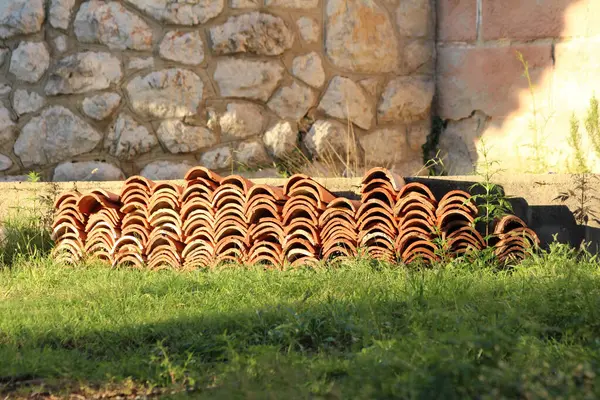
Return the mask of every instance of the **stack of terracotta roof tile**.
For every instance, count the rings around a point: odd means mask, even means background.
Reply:
[[[405,183],[401,177],[383,168],[374,168],[363,177],[360,190],[362,204],[358,210],[356,215],[358,234],[358,245],[366,250],[369,255],[376,259],[392,262],[396,260],[395,242],[398,232],[393,210],[396,202],[397,195]]]
[[[393,213],[397,223],[398,235],[395,242],[395,249],[399,259],[406,263],[410,263],[418,259],[424,262],[432,262],[438,259],[439,252],[438,241],[434,240],[438,237],[436,210],[438,205],[433,193],[424,185],[419,183],[409,183],[401,188],[397,195]]]
[[[183,233],[183,225],[180,217],[181,205],[181,198],[183,191],[183,187],[172,183],[164,182],[153,185],[148,207],[148,220],[151,230],[146,247],[147,264],[150,269],[175,268],[181,268],[183,264],[182,260],[183,244],[185,239]]]
[[[52,227],[52,232],[51,237],[55,244],[52,254],[58,261],[70,264],[74,264],[82,259],[85,253],[85,249],[86,231],[85,233],[86,217],[79,210],[77,203],[81,196],[79,192],[66,192],[57,198],[54,204],[54,208],[55,212]]]
[[[438,231],[447,247],[445,251],[453,255],[462,255],[475,250],[481,250],[485,245],[484,239],[474,226],[478,214],[478,210],[470,194],[466,192],[458,190],[454,190],[446,194],[440,201],[436,210],[437,224]]]
[[[146,250],[152,229],[148,221],[149,217],[149,209],[150,199],[155,183],[143,177],[135,176],[126,180],[121,190],[120,199],[122,205],[120,210],[123,215],[121,227],[121,236],[115,243],[112,249],[111,254],[113,262],[113,266],[127,264],[140,268],[145,266],[147,259]]]
[[[322,260],[331,260],[340,257],[345,258],[358,256],[358,227],[356,217],[358,211],[361,205],[361,202],[342,197],[338,197],[329,203],[326,209],[319,219],[319,226],[321,233],[322,243]]]
[[[283,215],[284,240],[283,253],[286,261],[292,266],[317,263],[321,258],[321,238],[319,228],[319,219],[329,204],[334,200],[335,196],[311,178],[305,175],[297,174],[288,179],[284,187],[284,193],[288,198],[282,211]]]
[[[287,201],[288,197],[284,192],[283,188],[266,185],[255,185],[249,189],[244,210],[246,221],[249,227],[247,239],[247,244],[250,249],[249,252],[248,263],[253,264],[265,264],[274,267],[281,267],[285,262],[283,246],[286,237],[283,224],[283,208]]]
[[[86,254],[95,258],[111,263],[114,261],[112,250],[121,235],[121,224],[123,219],[123,215],[120,211],[121,205],[119,195],[99,189],[96,189],[80,197],[77,202],[77,206],[80,212],[87,217],[86,227],[85,225],[86,237],[84,250]]]
[[[536,234],[515,216],[507,216],[496,224],[491,240],[487,244],[475,227],[478,210],[471,196],[463,191],[453,190],[438,201],[426,185],[419,183],[406,183],[402,178],[385,169],[375,167],[364,176],[360,190],[360,201],[334,195],[307,175],[294,175],[281,187],[257,185],[238,175],[222,177],[203,167],[195,167],[188,172],[183,186],[168,182],[156,183],[138,176],[125,181],[119,196],[99,189],[83,195],[69,191],[56,200],[52,237],[56,244],[54,255],[63,262],[76,263],[87,255],[109,262],[114,266],[128,264],[136,267],[189,269],[213,266],[225,262],[268,265],[277,269],[288,263],[294,266],[358,255],[363,248],[374,259],[393,261],[434,263],[443,255],[458,256],[491,245],[500,261],[522,260],[531,248],[540,244]]]
[[[222,180],[222,177],[203,167],[197,167],[190,170],[186,175],[185,179],[186,183],[181,199],[182,206],[180,215],[183,223],[183,233],[185,237],[185,247],[182,253],[184,268],[189,269],[211,266],[215,261],[215,249],[216,245],[215,234],[215,210],[212,202],[215,191]]]
[[[539,246],[540,242],[538,237],[533,230],[527,227],[524,221],[513,215],[507,215],[499,220],[494,229],[494,237],[493,244],[495,248],[495,255],[502,264],[511,261],[519,261],[524,260],[532,249]]]

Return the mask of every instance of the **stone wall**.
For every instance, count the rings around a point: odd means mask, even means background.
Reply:
[[[19,180],[29,171],[38,171],[47,180],[115,180],[138,173],[154,179],[181,178],[190,165],[199,163],[216,170],[251,170],[259,166],[268,168],[287,159],[297,148],[316,161],[351,155],[361,166],[384,165],[404,174],[414,174],[422,164],[421,148],[429,134],[431,106],[435,88],[435,12],[429,0],[130,0],[119,1],[79,0],[0,0],[0,97],[0,180]]]
[[[584,120],[592,94],[600,95],[600,0],[437,0],[437,108],[435,113],[444,120],[445,128],[440,137],[440,145],[451,174],[466,174],[473,171],[472,165],[482,161],[484,145],[490,160],[500,161],[500,167],[509,172],[532,172],[539,173],[576,171],[576,164],[574,147],[569,145],[570,121],[573,112],[580,126],[581,145],[588,167],[600,173],[600,154],[593,150],[593,141],[586,132]],[[517,57],[517,51],[521,53],[528,65],[533,94],[524,73],[524,67]]]

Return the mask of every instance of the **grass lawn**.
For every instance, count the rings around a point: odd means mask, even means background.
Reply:
[[[556,244],[550,252],[535,257],[511,272],[498,272],[481,266],[456,263],[440,268],[421,271],[383,265],[363,259],[334,268],[274,272],[237,268],[186,273],[115,270],[102,266],[60,267],[43,258],[19,262],[0,271],[0,397],[78,393],[84,397],[160,393],[165,397],[284,399],[308,398],[341,399],[405,398],[409,399],[600,398],[600,267],[591,256],[577,261],[574,251]]]

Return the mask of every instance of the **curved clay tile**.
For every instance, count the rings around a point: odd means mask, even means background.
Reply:
[[[143,202],[143,200],[139,198],[135,198],[137,199],[132,199],[132,201],[124,204],[119,210],[122,214],[128,214],[133,213],[138,210],[141,210],[147,215],[148,210],[147,207],[148,202]]]
[[[398,199],[394,206],[393,211],[395,216],[400,216],[414,208],[418,207],[430,214],[435,220],[436,216],[437,205],[435,202],[428,198],[416,193],[410,193],[409,195]]]
[[[438,258],[435,256],[435,252],[438,251],[438,247],[434,243],[429,240],[418,240],[411,243],[401,254],[401,258],[407,262],[413,258],[415,254],[427,254],[433,258]]]
[[[244,206],[237,203],[232,202],[224,205],[223,207],[216,209],[215,216],[215,220],[217,224],[221,220],[226,219],[230,217],[234,217],[241,218],[245,224],[245,219]]]
[[[177,198],[173,196],[164,194],[157,196],[153,196],[150,201],[147,208],[148,212],[148,215],[152,215],[153,213],[161,210],[162,209],[171,209],[176,212],[180,212],[181,204]]]
[[[257,263],[257,260],[270,260],[273,266],[281,266],[283,259],[283,249],[279,243],[265,242],[255,244],[249,251],[248,259],[249,263],[253,264]]]
[[[506,246],[499,248],[495,249],[494,253],[500,263],[506,263],[512,260],[516,261],[520,261],[525,259],[528,253],[528,249],[525,248],[518,244],[512,244],[514,245]]]
[[[183,264],[186,269],[199,268],[205,268],[213,266],[216,261],[213,253],[210,249],[205,246],[200,245],[196,245],[196,243],[190,243],[186,248],[190,248],[189,252],[184,249],[185,256],[184,259]]]
[[[369,248],[367,252],[368,255],[372,258],[376,260],[391,263],[395,263],[396,259],[395,254],[391,251],[387,249],[383,248]]]
[[[219,263],[225,262],[242,263],[246,261],[247,252],[248,250],[244,242],[240,239],[235,237],[231,237],[226,240],[219,242],[216,247],[215,251],[216,257],[216,261]]]
[[[400,200],[405,197],[416,194],[421,195],[429,199],[433,203],[437,204],[436,198],[430,189],[425,184],[417,182],[412,182],[403,186],[398,193],[397,200]]]
[[[107,262],[112,264],[112,259],[110,253],[112,246],[111,244],[108,244],[101,241],[96,241],[87,246],[86,246],[84,250],[87,256],[101,261]]]
[[[538,236],[532,229],[520,227],[521,228],[516,228],[509,231],[507,233],[498,235],[500,239],[511,237],[521,237],[529,241],[531,245],[535,247],[540,245],[540,240]]]
[[[155,185],[152,189],[151,195],[154,196],[158,194],[159,193],[175,193],[177,196],[177,198],[182,195],[183,191],[183,187],[175,183],[171,182],[160,182]]]
[[[214,239],[215,234],[214,229],[213,223],[203,219],[199,218],[189,219],[184,222],[183,229],[184,237],[186,238],[185,241],[199,233],[204,232],[212,238]]]
[[[343,197],[339,197],[330,203],[329,203],[326,209],[319,218],[319,226],[323,228],[329,220],[333,218],[344,218],[343,216],[345,215],[352,220],[354,220],[358,209],[359,209],[362,204],[360,201],[352,200]]]
[[[224,225],[219,229],[215,231],[215,242],[217,243],[217,247],[221,243],[234,238],[238,238],[244,241],[247,235],[247,228],[241,225],[237,224],[227,224],[229,225]]]
[[[206,200],[210,202],[213,195],[218,186],[214,185],[212,182],[204,180],[196,180],[188,182],[180,198],[180,203],[185,203],[191,200],[196,199],[202,199]]]
[[[271,239],[280,243],[283,241],[284,233],[283,227],[281,226],[280,222],[273,218],[267,218],[259,223],[251,226],[248,231],[248,238],[255,242],[262,241],[266,241],[267,239]]]
[[[172,269],[179,269],[181,266],[180,262],[175,258],[173,258],[171,254],[167,252],[162,252],[148,260],[147,265],[149,269],[154,271]]]
[[[328,237],[339,232],[344,232],[350,237],[357,237],[357,227],[355,221],[341,218],[334,218],[329,221],[324,227],[320,229],[322,239]]]
[[[149,260],[153,255],[156,251],[156,249],[166,249],[174,255],[174,256],[179,257],[179,256],[183,250],[184,245],[170,235],[166,234],[164,235],[159,235],[151,236],[146,246],[146,254]]]
[[[195,221],[199,221],[202,220],[207,226],[214,227],[215,221],[215,217],[211,209],[207,209],[200,205],[194,206],[193,205],[185,209],[186,210],[184,214],[183,211],[180,219],[183,223],[183,228],[185,231],[187,226]]]
[[[373,199],[366,203],[362,203],[358,210],[357,209],[356,216],[357,220],[367,213],[372,210],[376,210],[381,212],[382,214],[389,215],[393,221],[393,210],[391,206],[385,202],[379,199]]]
[[[180,217],[179,212],[171,209],[166,208],[162,208],[151,214],[148,220],[149,224],[154,228],[169,223],[173,224],[181,229],[182,224]]]
[[[469,246],[476,250],[480,250],[484,248],[485,244],[483,242],[479,241],[477,237],[468,233],[463,233],[450,238],[447,240],[447,245],[451,250],[455,250],[461,246]]]
[[[158,243],[162,243],[161,240],[167,241],[169,243],[177,243],[181,242],[181,237],[179,234],[169,227],[161,227],[153,230],[148,238],[148,241],[146,245],[146,254],[150,254],[154,246]]]
[[[148,199],[151,197],[152,189],[141,184],[135,183],[130,184],[130,185],[122,187],[120,197],[120,202],[124,204],[129,202],[130,197],[137,196]]]
[[[273,218],[281,222],[282,214],[282,207],[274,203],[265,201],[266,202],[255,202],[255,204],[250,206],[244,213],[245,219],[248,224],[255,224],[266,218]]]
[[[150,231],[141,226],[137,225],[130,225],[122,230],[121,233],[122,237],[125,236],[131,236],[136,238],[140,240],[143,244],[145,246],[150,236]]]
[[[338,240],[345,240],[350,242],[354,244],[354,246],[358,246],[358,235],[356,232],[341,228],[335,228],[325,233],[321,233],[321,242],[324,246],[324,243],[332,243]]]
[[[386,191],[393,194],[395,196],[397,192],[394,188],[392,184],[387,179],[383,179],[379,178],[380,179],[375,179],[371,180],[367,183],[362,185],[360,188],[360,194],[363,195],[370,192],[378,189]]]
[[[77,203],[77,207],[82,214],[90,214],[96,211],[101,208],[110,208],[119,209],[120,207],[119,203],[111,200],[117,198],[118,201],[118,195],[113,194],[103,191],[101,191],[106,193],[106,195],[99,194],[97,191],[92,191],[92,192],[82,196],[78,199]]]
[[[299,197],[290,198],[284,205],[282,211],[282,215],[288,214],[290,210],[299,206],[302,209],[309,209],[313,210],[313,214],[318,215],[320,214],[320,209],[319,211],[317,203],[314,199],[307,197],[301,196]]]
[[[414,231],[398,236],[395,242],[395,250],[398,254],[402,254],[411,244],[415,242],[424,240],[429,242],[431,239],[430,235],[424,234],[421,232]]]
[[[253,182],[239,175],[230,175],[223,178],[219,185],[223,185],[221,186],[228,185],[233,185],[237,187],[243,191],[244,195],[246,195],[250,189],[254,184]]]
[[[78,218],[69,213],[64,213],[62,214],[58,214],[53,220],[51,227],[53,230],[57,226],[61,224],[66,223],[71,225],[77,230],[81,230],[81,231],[85,230],[85,226],[83,222]]]
[[[290,197],[302,197],[309,198],[313,199],[316,203],[317,210],[325,211],[327,204],[335,199],[335,196],[321,186],[312,181],[301,181],[297,184],[301,185],[293,189],[289,194]],[[315,183],[315,185],[308,185],[303,183],[306,182]]]
[[[351,258],[357,256],[357,252],[356,247],[352,247],[349,242],[341,241],[334,245],[325,247],[323,249],[323,254],[322,258],[325,260],[332,260],[338,258]]]
[[[70,239],[66,239],[58,245],[51,250],[51,255],[57,262],[62,263],[73,265],[81,261],[84,255],[83,249],[78,246],[75,241],[73,241]]]
[[[109,223],[104,221],[101,221],[94,225],[92,229],[87,232],[87,240],[90,240],[92,237],[100,232],[104,232],[109,233],[111,237],[115,240],[119,238],[121,234],[120,229]]]
[[[364,216],[367,217],[363,219],[358,222],[357,232],[359,236],[375,231],[381,231],[386,233],[394,237],[397,235],[397,229],[394,223],[385,216],[384,215],[380,215],[378,210],[371,210],[375,214]]]
[[[86,236],[85,232],[69,222],[64,222],[56,225],[53,229],[50,236],[53,241],[58,241],[64,236],[70,232],[74,237],[82,238],[80,239],[85,240]]]
[[[409,211],[402,216],[398,220],[398,226],[401,227],[405,226],[407,221],[418,220],[422,221],[432,228],[436,226],[436,222],[439,223],[439,221],[437,221],[427,212],[418,209],[414,209]]]
[[[286,226],[284,229],[285,237],[283,241],[283,245],[287,248],[288,243],[290,243],[299,238],[308,241],[316,250],[320,244],[320,240],[319,233],[311,226],[303,221],[297,221],[291,226]]]
[[[454,221],[464,221],[470,224],[474,224],[474,219],[473,215],[467,212],[460,210],[454,209],[456,210],[450,210],[440,215],[439,216],[436,225],[440,230],[444,230],[446,225]]]
[[[323,186],[313,179],[304,175],[296,175],[288,179],[284,188],[284,192],[287,196],[292,197],[295,195],[303,193],[302,191],[310,189],[308,193],[312,193],[316,200],[323,203],[328,204],[336,198],[334,195]]]
[[[398,192],[405,184],[405,180],[401,177],[385,168],[375,167],[366,172],[361,181],[361,186],[368,184],[371,180],[378,179],[383,179],[389,182],[393,186],[394,191]]]
[[[71,231],[63,231],[54,239],[56,246],[60,246],[64,243],[73,243],[77,245],[82,251],[85,247],[85,242],[87,239],[87,237],[83,237],[79,234]]]
[[[213,248],[215,243],[215,235],[213,230],[207,227],[200,227],[194,231],[193,234],[187,236],[184,242],[186,245],[196,240],[202,240],[203,242],[210,243]]]
[[[288,195],[289,197],[289,193],[294,185],[298,182],[302,180],[311,179],[308,175],[302,174],[295,174],[288,178],[283,187],[284,194]]]
[[[205,167],[201,166],[197,166],[190,169],[186,174],[184,178],[187,181],[191,181],[200,178],[208,180],[218,184],[224,179],[219,175],[211,170]]]
[[[76,205],[70,204],[66,205],[62,205],[60,209],[56,210],[55,211],[55,217],[57,217],[63,215],[69,215],[83,223],[86,221],[86,216],[80,212],[79,208]]]
[[[382,188],[377,188],[367,192],[363,193],[361,196],[361,201],[363,205],[369,203],[376,200],[380,201],[385,204],[391,209],[393,209],[395,202],[395,194],[386,189]]]
[[[315,209],[309,208],[303,205],[297,205],[287,211],[283,216],[283,225],[286,226],[292,224],[294,221],[303,219],[308,221],[315,226],[318,226],[318,213]]]
[[[323,230],[331,229],[328,227],[333,224],[340,222],[350,227],[350,225],[354,231],[357,227],[356,216],[349,211],[345,210],[330,210],[331,212],[324,214],[319,217],[319,228]]]
[[[496,235],[500,234],[505,233],[513,229],[520,228],[526,228],[527,226],[525,222],[517,216],[513,215],[506,215],[499,220],[496,224],[493,231]]]
[[[87,233],[92,230],[94,226],[100,223],[105,223],[111,226],[116,227],[120,227],[121,223],[122,215],[113,209],[105,209],[91,215],[90,216],[87,221],[85,229]]]
[[[130,251],[134,250],[140,254],[144,252],[145,245],[140,239],[134,236],[127,235],[122,236],[115,242],[111,251],[111,254],[117,254],[121,249],[126,248]]]
[[[464,226],[459,229],[454,231],[446,236],[445,232],[442,236],[442,239],[452,240],[459,237],[464,237],[464,235],[470,236],[474,241],[475,244],[476,242],[481,250],[485,245],[485,240],[478,231],[471,226]]]
[[[250,201],[254,196],[261,195],[265,195],[274,200],[280,202],[287,200],[289,198],[285,194],[283,188],[277,187],[270,185],[262,184],[258,184],[253,186],[248,190],[247,195],[247,201]]]
[[[138,269],[144,269],[146,265],[146,261],[141,255],[134,253],[126,253],[120,254],[115,255],[113,260],[112,267],[118,267],[122,266],[135,268]]]
[[[479,213],[476,205],[471,195],[465,191],[459,190],[454,190],[447,193],[438,204],[437,215],[440,215],[445,212],[454,209],[461,209],[465,211],[470,213],[475,216]]]
[[[123,189],[130,185],[135,184],[143,186],[151,190],[156,184],[155,182],[149,179],[139,175],[134,175],[124,181],[123,185]]]
[[[53,209],[57,210],[61,208],[61,206],[69,204],[74,205],[76,205],[78,200],[79,199],[81,195],[79,192],[72,191],[68,191],[59,195],[56,199],[53,204]]]
[[[218,186],[220,187],[215,190],[211,199],[211,204],[215,210],[219,209],[224,204],[232,202],[236,202],[241,205],[245,205],[246,199],[243,191],[237,186],[230,184]]]
[[[369,247],[383,247],[393,252],[394,246],[394,240],[395,236],[391,235],[387,232],[382,231],[378,230],[379,231],[364,232],[360,232],[358,238],[358,247],[365,247],[369,250]]]
[[[121,226],[124,228],[131,225],[139,225],[143,227],[148,230],[152,229],[145,214],[142,210],[138,210],[135,212],[129,213],[124,215]]]

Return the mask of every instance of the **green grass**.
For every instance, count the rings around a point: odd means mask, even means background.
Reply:
[[[556,244],[553,249],[508,272],[456,263],[432,270],[407,270],[360,259],[337,268],[275,272],[236,268],[186,273],[116,270],[94,264],[73,268],[60,267],[43,258],[19,262],[0,271],[0,392],[14,396],[41,392],[62,393],[134,393],[168,390],[171,398],[190,394],[198,398],[310,398],[343,399],[404,398],[408,399],[597,398],[600,394],[600,270],[597,261],[589,255],[578,260],[573,251]]]

